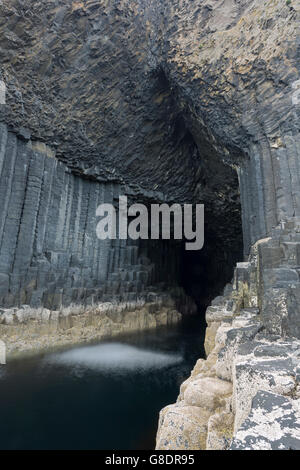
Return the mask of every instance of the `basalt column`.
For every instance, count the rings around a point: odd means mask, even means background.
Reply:
[[[120,190],[119,184],[109,183],[98,183],[75,175],[62,163],[57,160],[53,152],[43,144],[26,142],[17,138],[15,134],[7,131],[6,126],[1,125],[1,185],[0,267],[1,277],[1,305],[6,308],[26,304],[36,308],[43,306],[51,310],[60,310],[62,306],[79,303],[89,305],[95,302],[108,300],[112,294],[117,298],[124,300],[131,300],[137,292],[143,290],[151,277],[143,283],[139,274],[138,245],[129,242],[115,243],[111,240],[98,240],[96,233],[97,220],[96,215],[96,207],[102,203],[113,203],[119,198]],[[136,279],[126,279],[126,272],[136,269]],[[118,276],[118,272],[125,272],[124,279]]]

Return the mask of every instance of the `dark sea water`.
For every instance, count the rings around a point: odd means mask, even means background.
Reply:
[[[193,318],[176,327],[162,328],[155,331],[124,336],[115,340],[79,347],[37,357],[12,361],[0,368],[0,449],[81,449],[126,450],[153,449],[155,445],[155,437],[160,409],[166,405],[176,401],[181,382],[189,376],[191,369],[198,358],[204,356],[203,344],[205,330],[199,319]]]

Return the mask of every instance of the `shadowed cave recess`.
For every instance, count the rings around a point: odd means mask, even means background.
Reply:
[[[178,108],[176,90],[172,89],[163,68],[159,67],[151,76],[150,87],[154,96],[167,96],[167,102],[159,106],[159,122],[151,123],[154,139],[159,132],[159,127],[167,127],[165,138],[174,155],[167,148],[168,166],[157,165],[155,184],[160,190],[145,189],[132,183],[127,184],[114,179],[99,183],[93,175],[82,175],[57,160],[51,149],[27,136],[24,127],[18,132],[2,124],[2,141],[4,145],[2,180],[9,181],[11,194],[7,196],[6,189],[2,185],[4,207],[8,214],[3,214],[2,255],[1,264],[7,269],[2,274],[2,306],[7,309],[27,305],[34,309],[44,308],[58,312],[78,303],[87,310],[101,302],[134,302],[151,298],[152,293],[169,294],[175,301],[175,306],[183,315],[198,314],[204,319],[205,310],[215,296],[221,293],[225,284],[231,281],[235,264],[242,256],[242,239],[241,214],[237,173],[229,157],[224,163],[215,145],[213,135],[208,137],[189,112]],[[118,208],[118,196],[126,194],[130,203],[143,203],[150,209],[150,203],[188,203],[205,205],[205,245],[201,251],[186,251],[185,241],[163,240],[115,240],[99,241],[96,237],[96,203],[111,202]],[[143,164],[148,158],[155,165],[158,153],[155,142],[152,142],[142,162],[134,159],[125,163],[128,178],[142,170]],[[20,220],[9,220],[9,212],[19,210]],[[14,184],[20,184],[22,190],[14,195]],[[144,172],[146,180],[150,179],[151,170],[147,168]],[[14,152],[14,163],[9,159]],[[11,251],[13,239],[15,252]],[[24,164],[20,169],[20,158]]]

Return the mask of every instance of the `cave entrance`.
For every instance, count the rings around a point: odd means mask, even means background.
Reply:
[[[149,161],[152,166],[147,168],[148,179],[156,175],[155,185],[163,194],[163,200],[170,204],[205,204],[205,241],[201,251],[186,251],[185,240],[178,242],[171,240],[143,241],[148,257],[155,266],[155,284],[176,285],[184,289],[185,293],[196,302],[198,314],[204,318],[205,311],[214,298],[221,294],[227,283],[232,281],[235,264],[243,259],[243,237],[239,182],[237,169],[244,156],[239,148],[219,140],[205,120],[205,107],[202,111],[190,101],[188,96],[183,95],[182,90],[172,82],[162,67],[154,73],[152,94],[156,97],[167,96],[157,111],[157,123],[160,135],[161,129],[165,129],[164,138],[168,144],[159,149],[156,144],[157,139],[153,138],[147,147],[151,154],[158,156],[156,160],[153,158],[145,159],[145,166]],[[160,202],[148,199],[147,204]],[[166,130],[162,123],[166,124]]]
[[[183,243],[181,247],[180,258],[180,272],[179,283],[184,289],[187,295],[191,297],[195,302],[197,306],[197,311],[200,316],[204,318],[206,309],[211,303],[214,298],[221,294],[225,286],[232,281],[234,268],[237,262],[241,260],[242,252],[242,246],[239,239],[235,250],[231,245],[228,249],[225,242],[223,245],[220,239],[220,235],[210,231],[207,226],[206,232],[204,248],[199,251],[186,251]]]
[[[215,297],[222,294],[224,287],[232,281],[235,264],[242,259],[243,248],[242,239],[242,222],[235,227],[236,238],[227,238],[222,231],[215,232],[215,223],[210,224],[209,213],[205,226],[205,240],[204,247],[198,251],[186,251],[186,240],[179,241],[171,240],[143,240],[140,246],[141,253],[148,257],[155,267],[153,281],[154,286],[163,289],[181,288],[193,301],[185,306],[181,305],[182,313],[187,315],[197,313],[197,315],[204,319],[206,309]],[[236,224],[240,218],[235,217]]]

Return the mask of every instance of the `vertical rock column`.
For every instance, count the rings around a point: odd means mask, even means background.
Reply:
[[[27,304],[35,308],[45,307],[51,310],[58,310],[71,305],[89,306],[95,302],[135,298],[151,281],[152,265],[140,257],[138,244],[127,240],[98,240],[96,233],[97,222],[96,211],[97,206],[102,203],[114,204],[120,194],[120,185],[111,182],[99,183],[73,175],[70,169],[56,159],[54,153],[44,144],[37,142],[26,142],[7,130],[6,126],[1,124],[0,129],[0,306],[11,307]]]

